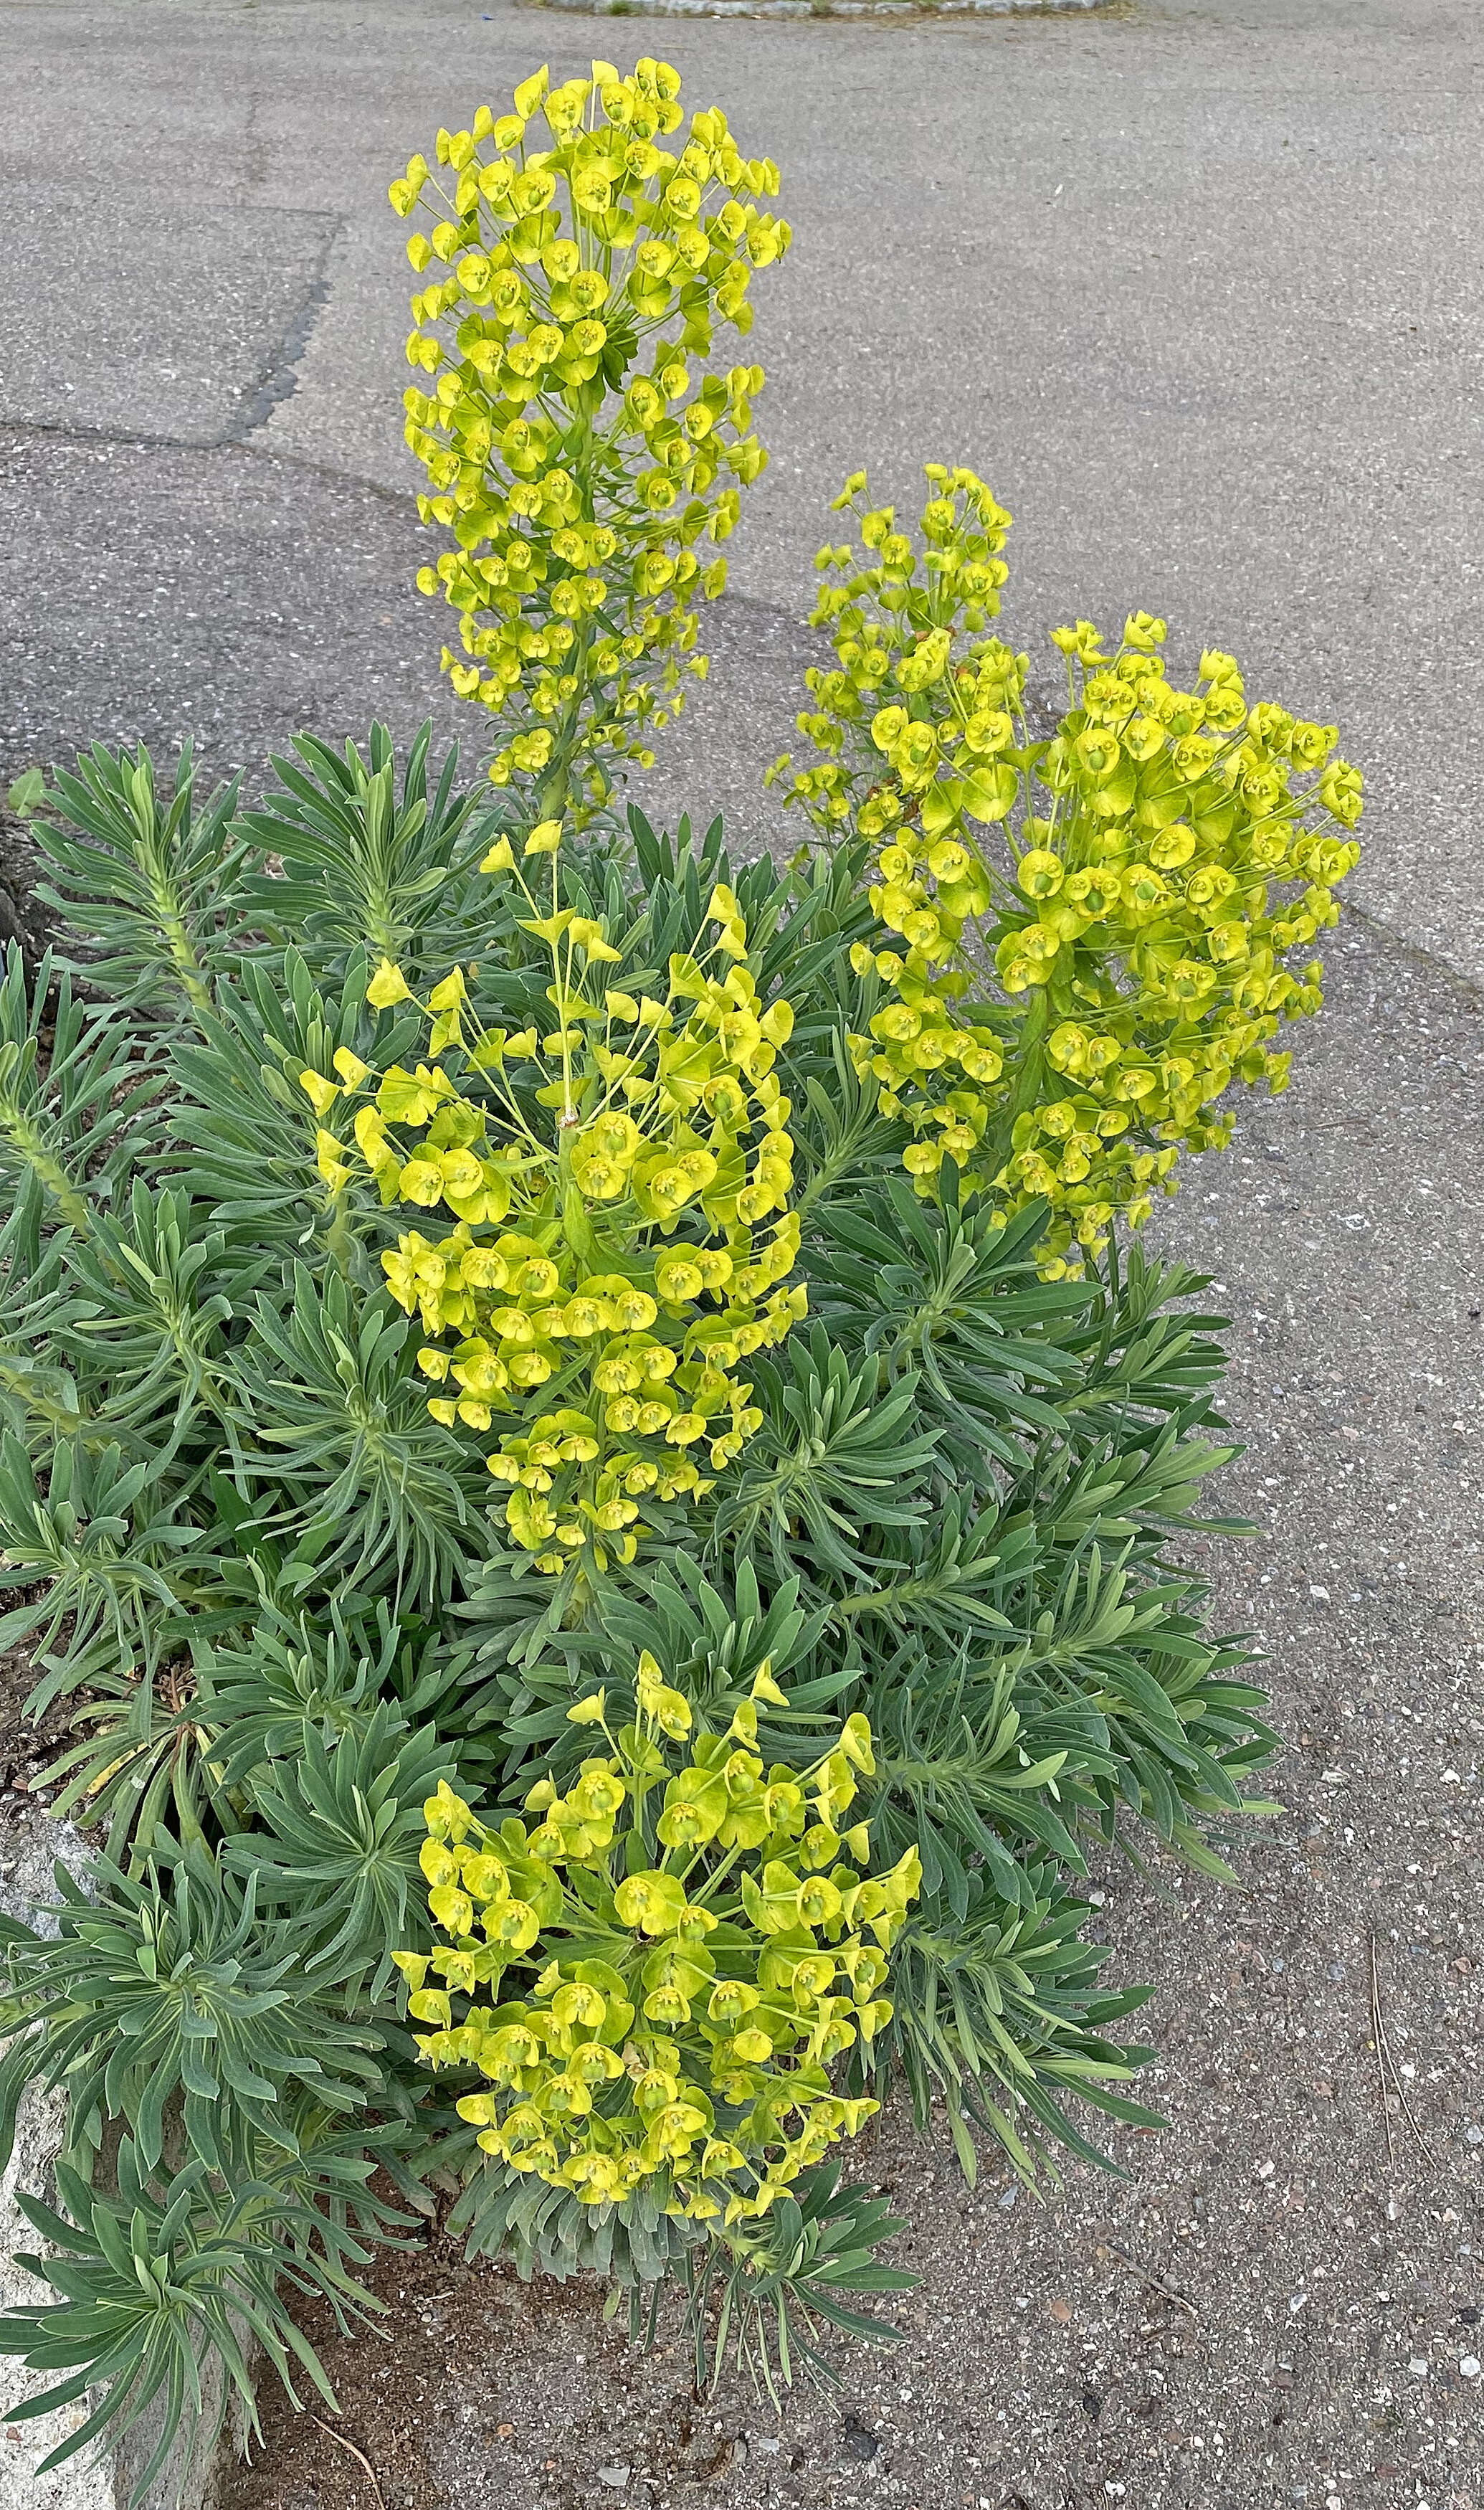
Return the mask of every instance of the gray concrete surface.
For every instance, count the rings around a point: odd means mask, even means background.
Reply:
[[[217,443],[262,425],[271,414],[274,351],[289,343],[315,296],[337,221],[320,214],[262,208],[245,216],[229,204],[205,204],[187,220],[176,202],[64,187],[54,181],[25,187],[10,230],[17,270],[26,281],[24,321],[8,329],[5,368],[6,414],[39,429],[108,436],[163,434],[186,443]]]
[[[906,504],[923,457],[972,461],[1018,515],[1007,628],[1030,647],[1056,617],[1163,609],[1185,654],[1216,640],[1247,658],[1252,688],[1338,721],[1372,785],[1357,918],[1331,950],[1332,996],[1284,1102],[1247,1113],[1232,1157],[1194,1178],[1162,1228],[1208,1256],[1236,1316],[1234,1416],[1251,1444],[1230,1493],[1268,1539],[1219,1564],[1230,1620],[1264,1625],[1285,1731],[1284,1818],[1248,1850],[1244,1893],[1107,1876],[1106,1921],[1126,1975],[1156,1976],[1169,2134],[1125,2143],[1128,2185],[1082,2177],[1038,2212],[991,2171],[978,2198],[891,2127],[874,2161],[910,2204],[923,2285],[902,2354],[852,2361],[842,2402],[791,2404],[781,2428],[740,2388],[694,2415],[675,2357],[634,2365],[580,2300],[524,2299],[435,2250],[391,2274],[392,2342],[346,2361],[347,2435],[370,2457],[387,2510],[583,2510],[594,2500],[1146,2510],[1483,2510],[1478,1956],[1481,1335],[1479,835],[1484,741],[1478,684],[1482,12],[1457,0],[1160,0],[1019,24],[618,24],[445,0],[0,0],[0,186],[11,239],[0,306],[0,775],[139,730],[162,749],[190,730],[216,765],[260,763],[296,729],[467,722],[435,686],[438,623],[410,589],[419,539],[398,423],[406,271],[384,182],[409,151],[532,66],[660,49],[783,168],[795,254],[757,287],[771,465],[739,532],[712,677],[646,790],[657,810],[723,808],[745,849],[780,834],[759,773],[791,733],[813,553],[838,475],[861,460]],[[237,2510],[372,2510],[360,2462],[306,2419],[282,2415]],[[1391,2103],[1392,2156],[1369,2036],[1372,1937],[1388,2025],[1428,2152]]]

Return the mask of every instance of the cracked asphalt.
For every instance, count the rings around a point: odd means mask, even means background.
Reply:
[[[1338,722],[1371,787],[1354,912],[1332,939],[1325,1016],[1298,1038],[1290,1096],[1245,1110],[1233,1153],[1197,1169],[1159,1231],[1214,1274],[1233,1316],[1232,1416],[1248,1448],[1224,1495],[1259,1531],[1211,1559],[1227,1622],[1263,1631],[1287,1749],[1274,1784],[1284,1807],[1242,1847],[1243,1888],[1117,1871],[1098,1878],[1119,1977],[1151,1979],[1165,2133],[1119,2140],[1122,2180],[1077,2171],[1036,2207],[989,2161],[976,2192],[892,2118],[862,2161],[911,2216],[904,2344],[848,2358],[842,2391],[768,2409],[730,2377],[701,2412],[675,2350],[631,2357],[587,2294],[527,2293],[433,2243],[388,2271],[389,2339],[329,2350],[354,2450],[272,2404],[269,2450],[232,2491],[230,2510],[585,2510],[593,2502],[1009,2510],[1484,2510],[1479,1942],[1484,1580],[1478,1447],[1484,1346],[1479,640],[1483,23],[1470,0],[1132,0],[1097,16],[1007,22],[589,24],[495,0],[0,0],[0,190],[11,239],[0,293],[0,780],[98,739],[196,740],[210,767],[257,775],[294,730],[467,729],[437,682],[438,622],[411,588],[420,536],[399,431],[407,274],[384,184],[409,152],[532,67],[656,49],[782,168],[795,251],[756,288],[769,471],[748,503],[706,686],[641,797],[657,814],[723,809],[743,852],[786,833],[760,772],[789,741],[810,636],[810,559],[840,475],[860,462],[906,506],[923,457],[969,460],[1017,514],[1004,628],[1037,655],[1055,619],[1160,609],[1182,655],[1216,641],[1247,659],[1252,689]],[[15,831],[0,866],[0,914],[27,918]]]

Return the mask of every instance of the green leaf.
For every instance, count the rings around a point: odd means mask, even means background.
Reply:
[[[19,818],[27,818],[35,812],[46,790],[45,773],[40,768],[30,768],[13,780],[7,791],[6,800],[8,809]]]

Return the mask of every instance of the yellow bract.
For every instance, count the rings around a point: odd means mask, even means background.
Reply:
[[[1070,705],[1053,741],[1032,741],[1023,715],[1027,658],[983,631],[998,610],[1010,518],[973,473],[929,464],[922,564],[890,511],[867,508],[865,474],[851,479],[835,506],[858,511],[864,557],[847,545],[820,551],[821,571],[845,578],[821,589],[813,622],[831,628],[838,667],[807,674],[815,707],[797,718],[821,762],[793,776],[788,796],[829,836],[854,828],[877,847],[871,903],[884,930],[876,945],[857,944],[852,959],[876,1007],[850,1045],[858,1072],[877,1082],[881,1111],[910,1128],[904,1160],[920,1194],[933,1195],[945,1160],[1011,1210],[1041,1198],[1053,1207],[1042,1270],[1056,1276],[1102,1246],[1115,1212],[1139,1225],[1157,1188],[1172,1193],[1178,1152],[1225,1144],[1233,1121],[1220,1105],[1235,1079],[1284,1087],[1290,1059],[1272,1046],[1280,1023],[1319,1008],[1319,963],[1293,973],[1283,961],[1338,917],[1332,891],[1359,856],[1349,836],[1362,806],[1358,772],[1332,756],[1337,733],[1263,703],[1249,707],[1237,663],[1221,651],[1203,654],[1198,691],[1172,687],[1160,655],[1165,623],[1137,611],[1111,656],[1090,621],[1052,632],[1066,662]],[[994,854],[976,829],[998,824],[1007,832]],[[1000,1001],[983,984],[986,959],[998,977]]]
[[[422,1865],[439,1943],[431,1953],[397,1953],[423,2059],[483,2078],[456,2104],[492,2157],[593,2204],[620,2201],[646,2182],[658,2182],[669,2213],[696,2219],[756,2219],[878,2105],[835,2094],[828,2069],[860,2039],[869,2043],[892,2017],[884,1987],[889,1950],[921,1884],[915,1846],[885,1874],[870,1875],[870,1824],[841,1825],[873,1760],[869,1724],[858,1713],[810,1766],[766,1765],[757,1747],[758,1703],[787,1705],[765,1661],[723,1734],[695,1722],[687,1699],[645,1654],[634,1674],[632,1721],[611,1731],[608,1688],[570,1711],[572,1723],[600,1731],[609,1749],[585,1761],[565,1793],[545,1777],[527,1796],[527,1816],[488,1825],[444,1782],[426,1806]]]

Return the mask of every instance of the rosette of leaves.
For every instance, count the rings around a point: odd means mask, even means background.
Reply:
[[[667,2213],[723,2227],[760,2218],[842,2136],[854,2135],[876,2103],[835,2092],[829,2069],[892,2018],[883,1987],[891,1945],[917,1891],[920,1860],[908,1848],[887,1873],[872,1873],[868,1826],[845,1827],[861,1771],[872,1768],[869,1724],[856,1713],[805,1768],[764,1762],[756,1747],[760,1702],[786,1703],[764,1667],[722,1732],[695,1722],[688,1702],[646,1655],[638,1668],[633,1721],[611,1732],[601,1691],[568,1710],[570,1724],[605,1735],[608,1753],[585,1758],[568,1790],[540,1778],[525,1800],[534,1820],[487,1824],[446,1784],[426,1806],[428,1911],[444,1941],[430,1953],[398,1952],[421,2052],[432,2067],[469,2069],[486,2080],[456,2103],[485,2154],[597,2207],[621,2206],[651,2181],[662,2190]]]
[[[1111,655],[1091,622],[1052,631],[1065,661],[1069,705],[1051,741],[1032,739],[1025,712],[1026,657],[984,630],[999,609],[1010,517],[973,472],[929,463],[922,563],[891,508],[869,509],[864,472],[848,480],[835,507],[858,516],[863,549],[824,547],[814,625],[829,628],[838,667],[807,674],[815,705],[797,719],[821,760],[794,774],[785,795],[828,837],[849,827],[877,846],[871,903],[884,930],[856,945],[855,966],[871,986],[866,1018],[850,1044],[858,1073],[878,1085],[881,1111],[910,1129],[903,1160],[922,1195],[933,1195],[945,1161],[1012,1210],[1038,1199],[1051,1208],[1044,1257],[1051,1277],[1104,1246],[1114,1212],[1139,1226],[1157,1189],[1172,1193],[1179,1151],[1224,1146],[1234,1120],[1222,1103],[1235,1081],[1285,1087],[1290,1058],[1272,1044],[1283,1022],[1317,1011],[1322,1000],[1318,961],[1295,973],[1284,962],[1338,918],[1333,890],[1356,862],[1361,776],[1336,755],[1337,732],[1266,702],[1250,705],[1234,657],[1205,652],[1195,691],[1172,685],[1161,655],[1166,623],[1137,611]]]
[[[217,2421],[234,2395],[258,2432],[249,2357],[254,2340],[291,2392],[300,2375],[333,2403],[327,2379],[286,2303],[289,2291],[317,2294],[345,2332],[377,2310],[355,2271],[415,2219],[370,2184],[381,2168],[405,2187],[419,2142],[387,2032],[365,2010],[348,2015],[333,1973],[308,1984],[303,1963],[315,1939],[303,1908],[268,1917],[252,1876],[237,1883],[202,1845],[158,1856],[137,1876],[98,1859],[86,1892],[60,1868],[54,1938],[0,1919],[0,2031],[12,2035],[0,2068],[0,2168],[10,2155],[20,2096],[29,2081],[66,2088],[68,2141],[55,2171],[63,2216],[23,2191],[19,2202],[49,2251],[19,2260],[53,2294],[0,2317],[0,2349],[57,2378],[12,2413],[22,2421],[89,2398],[89,2409],[43,2463],[45,2472],[112,2430],[122,2436],[155,2406],[160,2429],[135,2481],[134,2498],[147,2492],[184,2415],[203,2415],[204,2356],[224,2366]]]
[[[533,780],[538,817],[603,803],[621,765],[653,763],[648,739],[682,709],[685,672],[704,672],[695,603],[723,590],[726,561],[701,552],[731,535],[740,497],[767,461],[750,424],[761,367],[705,371],[717,321],[747,332],[751,276],[785,252],[791,231],[759,204],[778,190],[776,167],[741,156],[720,110],[696,112],[677,153],[659,144],[682,125],[678,72],[646,58],[628,78],[605,61],[553,89],[544,68],[517,88],[509,114],[480,107],[469,129],[438,133],[435,169],[416,155],[390,191],[398,215],[441,204],[444,214],[409,239],[408,255],[421,279],[406,357],[430,382],[405,394],[406,438],[429,476],[423,517],[452,532],[454,544],[418,581],[458,613],[460,649],[443,653],[455,692],[500,717],[505,738],[490,769],[495,783]]]

